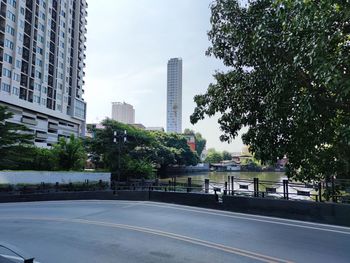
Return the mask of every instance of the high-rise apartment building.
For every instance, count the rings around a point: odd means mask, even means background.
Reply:
[[[35,135],[35,144],[44,147],[50,146],[57,141],[59,137],[68,137],[72,134],[83,136],[85,132],[86,104],[82,98],[84,81],[86,29],[87,4],[85,0],[0,0],[0,104],[6,106],[15,114],[11,121],[27,125]]]
[[[168,61],[167,68],[167,132],[181,133],[182,131],[182,58],[172,58]]]
[[[113,102],[112,105],[112,119],[125,124],[134,124],[135,122],[135,111],[132,105],[129,104],[124,102]]]

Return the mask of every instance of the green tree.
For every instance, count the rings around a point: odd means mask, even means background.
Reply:
[[[139,177],[152,177],[154,174],[154,170],[149,167],[153,165],[151,160],[150,160],[152,152],[150,151],[153,138],[150,133],[125,124],[120,123],[110,119],[105,119],[101,124],[105,127],[102,129],[91,128],[96,137],[87,141],[87,148],[90,156],[91,156],[100,163],[101,161],[104,163],[104,167],[116,174],[120,172],[121,178],[132,177],[136,178]],[[126,140],[122,139],[118,139],[114,142],[114,131],[119,135],[125,133],[126,130]],[[119,163],[121,168],[119,171]],[[150,165],[146,165],[147,162]]]
[[[86,159],[86,153],[83,146],[82,140],[79,138],[77,138],[72,134],[68,140],[64,138],[60,138],[57,144],[53,146],[52,152],[57,161],[57,165],[59,170],[83,170]]]
[[[150,178],[154,176],[156,169],[163,171],[170,165],[194,165],[198,163],[198,158],[197,154],[192,152],[187,144],[187,140],[183,135],[173,134],[169,134],[162,132],[152,132],[140,130],[129,125],[123,124],[106,118],[102,123],[105,129],[95,129],[91,131],[96,135],[93,139],[86,140],[87,148],[90,156],[101,156],[97,159],[103,161],[105,167],[116,174],[120,173],[121,179],[130,178],[142,178],[140,177]],[[122,140],[118,140],[114,142],[114,133],[123,134],[126,130],[126,141]],[[120,157],[120,171],[118,170],[119,164]]]
[[[218,163],[222,161],[223,161],[223,157],[221,153],[212,148],[208,149],[208,151],[207,156],[204,161],[207,163]]]
[[[225,160],[232,160],[232,156],[229,152],[225,151],[223,151],[222,154],[222,159]]]
[[[28,163],[23,163],[23,169],[34,170],[46,171],[50,171],[54,170],[58,168],[57,159],[54,155],[53,150],[51,149],[47,149],[43,148],[33,147],[33,152],[31,158]]]
[[[6,107],[0,105],[0,169],[20,169],[23,162],[29,162],[32,156],[33,147],[30,146],[33,144],[33,136],[29,129],[26,126],[14,123],[10,120],[14,114],[8,111]]]
[[[287,169],[287,176],[304,181],[324,178],[333,175],[345,177],[350,175],[350,33],[349,21],[350,17],[348,1],[265,0],[252,1],[247,7],[242,7],[236,0],[217,0],[212,3],[211,29],[208,34],[212,44],[207,53],[223,61],[226,66],[230,68],[228,72],[217,72],[215,76],[216,82],[210,85],[206,93],[195,97],[196,107],[190,122],[195,123],[207,115],[212,116],[217,113],[221,114],[219,121],[223,133],[221,140],[228,141],[235,137],[243,126],[249,129],[242,137],[244,143],[249,145],[253,155],[264,163],[273,162],[287,154],[289,161]]]

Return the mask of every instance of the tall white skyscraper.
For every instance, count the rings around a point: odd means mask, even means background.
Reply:
[[[167,132],[182,133],[182,58],[172,58],[168,61],[167,68]]]
[[[112,119],[122,123],[129,124],[134,124],[135,122],[135,111],[132,105],[128,104],[124,102],[123,103],[119,102],[113,102],[112,105]]]
[[[12,122],[25,124],[29,127],[35,136],[35,145],[43,147],[51,146],[61,137],[68,137],[72,134],[82,137],[85,133],[86,103],[82,97],[84,81],[86,29],[87,4],[85,0],[0,0],[0,7],[0,104],[8,107],[14,114]]]

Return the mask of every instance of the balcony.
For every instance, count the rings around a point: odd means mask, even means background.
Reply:
[[[49,123],[48,128],[54,130],[58,130],[58,124],[53,123]]]
[[[38,124],[36,123],[38,123],[36,119],[24,116],[23,116],[21,120],[21,122],[25,124],[34,125],[34,126]]]
[[[48,138],[48,134],[43,132],[37,131],[36,132],[36,138],[41,139],[47,139]]]

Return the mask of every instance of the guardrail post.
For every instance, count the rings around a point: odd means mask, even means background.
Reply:
[[[217,193],[217,189],[218,188],[214,187],[214,193],[216,202],[220,201],[219,200],[219,198]]]
[[[227,179],[228,185],[228,195],[230,195],[230,185],[231,187],[230,183],[230,179],[231,181],[230,176],[228,176],[228,181]]]
[[[284,199],[289,200],[288,184],[288,180],[283,180],[283,185]]]
[[[231,176],[231,194],[233,197],[234,193],[234,176]]]
[[[209,193],[209,179],[205,179],[205,184],[204,189],[205,187],[205,193]]]
[[[254,197],[259,197],[259,180],[258,178],[254,178]]]
[[[335,189],[335,183],[334,176],[332,176],[331,179],[332,193],[332,202],[336,202]]]
[[[318,198],[319,202],[322,202],[322,184],[320,181],[318,184]]]
[[[224,195],[227,195],[227,190],[228,184],[229,183],[225,182],[224,191]]]
[[[187,187],[188,185],[187,191],[188,193],[191,192],[191,177],[186,178],[188,179],[187,182]]]

